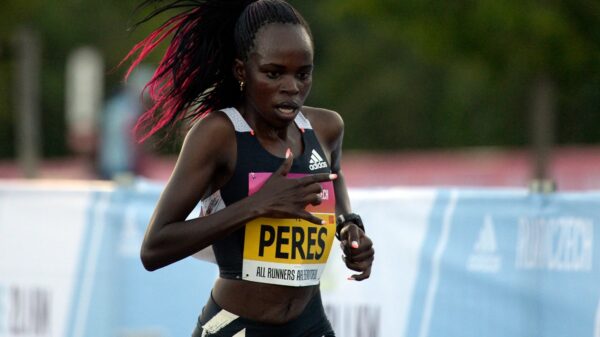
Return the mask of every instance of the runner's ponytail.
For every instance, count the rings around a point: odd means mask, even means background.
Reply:
[[[162,128],[170,129],[184,119],[196,119],[213,110],[233,106],[239,102],[241,95],[239,85],[233,75],[232,68],[235,58],[246,60],[249,52],[253,45],[255,35],[259,28],[266,24],[275,22],[299,24],[303,25],[310,34],[309,27],[299,13],[290,5],[282,0],[177,0],[164,4],[163,0],[147,0],[141,4],[139,8],[146,8],[153,4],[158,5],[150,14],[138,22],[136,26],[150,20],[160,14],[175,9],[184,10],[168,20],[133,48],[121,63],[129,59],[134,59],[124,78],[129,76],[135,67],[166,38],[172,35],[171,41],[151,80],[147,83],[145,88],[153,102],[152,106],[140,116],[134,130],[141,143]]]

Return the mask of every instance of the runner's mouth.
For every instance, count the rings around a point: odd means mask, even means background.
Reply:
[[[281,113],[286,114],[292,114],[296,112],[299,108],[299,105],[298,105],[294,103],[281,103],[283,104],[278,104],[276,107]]]

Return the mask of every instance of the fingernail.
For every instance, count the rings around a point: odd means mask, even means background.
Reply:
[[[352,281],[355,279],[351,276],[347,278],[347,280]]]
[[[355,249],[359,247],[359,245],[357,241],[352,241],[351,246],[351,247]]]
[[[338,176],[338,175],[334,173],[329,175],[329,179],[332,180],[336,179]]]
[[[286,159],[290,157],[292,153],[290,148],[289,147],[286,151],[285,157]]]
[[[327,223],[325,220],[321,220],[321,224],[324,225],[328,224]]]

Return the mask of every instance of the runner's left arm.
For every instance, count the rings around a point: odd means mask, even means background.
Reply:
[[[344,254],[342,258],[348,268],[359,273],[352,276],[348,279],[353,280],[361,281],[370,277],[374,256],[373,244],[370,238],[355,224],[351,222],[347,222],[340,232],[341,248]],[[332,132],[335,136],[331,138],[331,166],[332,172],[337,174],[337,179],[333,182],[336,199],[336,215],[352,213],[350,201],[343,173],[341,167],[342,147],[344,126],[341,118],[336,113],[338,123],[328,123],[337,129]]]

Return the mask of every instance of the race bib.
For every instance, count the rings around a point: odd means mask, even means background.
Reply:
[[[327,262],[335,234],[335,197],[332,181],[320,183],[323,188],[321,205],[316,206],[308,205],[306,209],[314,215],[326,221],[325,225],[314,224],[305,220],[299,219],[258,218],[246,224],[244,245],[242,278],[249,281],[299,287],[319,284],[319,280]],[[272,173],[249,173],[249,196],[258,191]],[[307,174],[294,174],[290,173],[287,178],[300,178]]]

